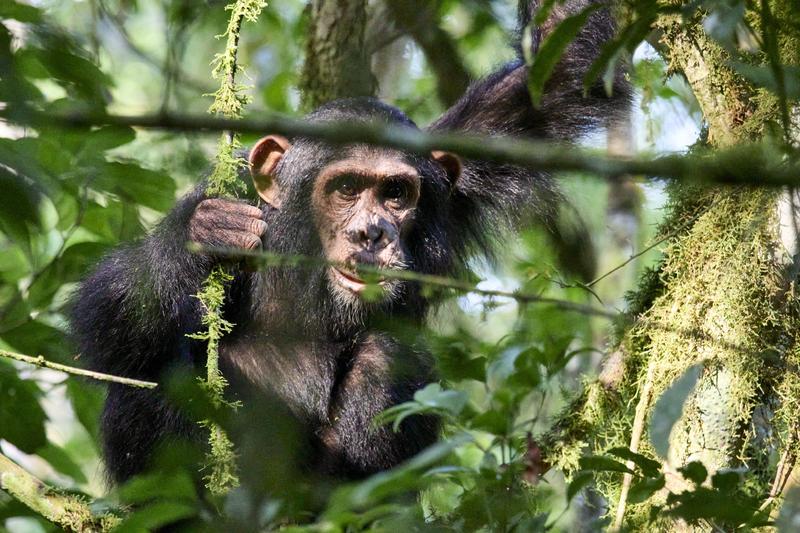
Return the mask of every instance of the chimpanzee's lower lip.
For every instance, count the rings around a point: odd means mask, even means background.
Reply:
[[[355,292],[359,292],[365,288],[368,283],[351,272],[334,266],[330,268],[339,282],[346,288]],[[385,280],[380,280],[378,284],[383,284]]]

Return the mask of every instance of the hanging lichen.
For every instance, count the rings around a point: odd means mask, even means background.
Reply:
[[[250,100],[244,93],[247,87],[236,83],[236,75],[241,69],[237,62],[237,56],[241,26],[244,20],[254,22],[267,3],[263,0],[239,0],[225,7],[231,14],[226,31],[217,38],[227,38],[224,52],[217,54],[212,64],[212,77],[220,81],[220,88],[213,94],[214,100],[208,112],[228,118],[241,118],[243,108]],[[235,409],[237,404],[225,401],[224,394],[227,382],[219,369],[219,343],[221,338],[232,329],[233,325],[222,316],[226,284],[234,278],[221,266],[216,266],[206,280],[201,291],[197,295],[205,311],[202,321],[207,331],[189,336],[207,342],[207,374],[204,385],[213,404],[218,407],[227,406]],[[206,420],[200,423],[209,430],[209,449],[206,468],[209,472],[205,477],[207,487],[213,494],[223,494],[238,484],[235,461],[236,457],[233,445],[221,427],[212,421]],[[207,196],[234,196],[240,187],[238,173],[244,162],[235,155],[240,146],[237,135],[232,132],[225,132],[220,139],[214,168],[205,191]]]

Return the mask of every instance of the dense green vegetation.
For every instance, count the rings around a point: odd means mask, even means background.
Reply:
[[[13,354],[21,354],[72,367],[83,366],[68,337],[64,307],[76,283],[114,246],[142,237],[216,161],[226,163],[227,135],[115,126],[68,126],[58,118],[72,114],[155,115],[162,113],[205,114],[220,83],[212,77],[211,60],[225,49],[226,1],[153,0],[5,1],[0,5],[0,492],[0,531],[49,531],[64,528],[139,531],[182,521],[187,530],[325,530],[590,531],[607,528],[727,530],[797,524],[800,502],[792,475],[798,450],[798,375],[797,230],[786,238],[797,209],[793,191],[774,188],[732,188],[638,176],[558,175],[567,199],[560,236],[536,226],[506,238],[494,262],[475,262],[473,279],[435,288],[450,296],[424,330],[399,331],[433,352],[442,377],[375,423],[396,424],[411,413],[434,412],[447,421],[442,441],[394,470],[336,487],[312,482],[286,466],[296,444],[279,423],[267,429],[252,419],[254,442],[238,450],[240,485],[226,492],[192,484],[206,450],[177,444],[164,449],[155,470],[113,490],[105,484],[99,457],[98,423],[104,394],[102,381],[34,367]],[[609,43],[591,73],[599,77],[618,61],[630,61],[630,79],[638,91],[632,129],[616,123],[586,143],[648,154],[694,147],[716,149],[758,140],[776,161],[796,170],[800,107],[800,9],[793,0],[629,1],[619,3],[620,37]],[[241,31],[237,60],[245,69],[237,79],[250,99],[243,112],[222,108],[226,116],[264,117],[266,111],[300,115],[306,105],[298,91],[314,73],[303,69],[312,11],[295,0],[274,0]],[[424,125],[439,115],[450,99],[422,37],[389,16],[382,0],[367,3],[363,42],[379,95]],[[476,78],[510,57],[515,1],[424,1],[434,28],[462,72]],[[193,376],[177,376],[162,386],[198,420],[220,430],[241,423],[232,407],[211,397]],[[562,52],[580,19],[567,19],[546,50],[555,57]],[[544,83],[545,67],[529,80],[533,93]],[[258,136],[242,134],[236,140],[246,146]]]

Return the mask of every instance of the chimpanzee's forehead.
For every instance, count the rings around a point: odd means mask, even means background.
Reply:
[[[363,161],[366,166],[373,162],[385,161],[389,159],[402,162],[418,169],[426,159],[400,150],[363,144],[343,145],[334,145],[303,139],[296,139],[283,161],[284,172],[282,172],[283,178],[291,181],[298,179],[308,180],[312,178],[323,168],[341,160],[354,160]]]

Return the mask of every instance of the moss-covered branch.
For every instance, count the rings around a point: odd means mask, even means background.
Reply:
[[[94,515],[87,502],[75,496],[61,493],[49,487],[40,480],[27,472],[5,456],[0,453],[0,488],[44,518],[67,531],[78,533],[103,532],[112,530],[119,522],[118,518],[110,514]]]
[[[32,125],[43,124],[82,128],[93,126],[113,125],[191,132],[234,130],[243,133],[263,134],[270,133],[311,138],[337,145],[353,143],[363,143],[390,147],[424,155],[435,149],[452,151],[466,158],[510,163],[545,171],[578,171],[612,179],[625,174],[674,179],[697,184],[736,184],[774,187],[800,185],[800,161],[797,153],[790,158],[773,145],[747,142],[714,151],[656,157],[646,156],[613,156],[597,151],[543,141],[448,134],[434,134],[380,124],[346,123],[313,123],[276,114],[267,118],[234,120],[215,117],[169,114],[141,116],[129,116],[74,113],[66,115],[42,114],[26,112],[11,119],[16,123]]]

